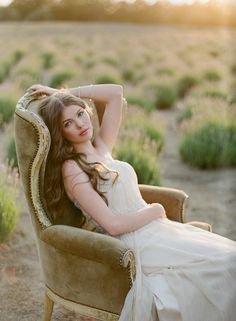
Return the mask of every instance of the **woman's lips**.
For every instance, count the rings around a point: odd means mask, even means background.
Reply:
[[[80,135],[81,136],[82,136],[86,135],[89,129],[88,127],[87,129],[81,132]]]

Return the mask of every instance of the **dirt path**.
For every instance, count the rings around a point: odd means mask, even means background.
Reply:
[[[202,171],[196,170],[182,163],[179,158],[177,148],[179,140],[175,123],[176,111],[169,111],[161,112],[161,116],[166,120],[167,127],[165,147],[159,162],[162,179],[162,185],[172,187],[183,189],[190,197],[190,202],[188,210],[188,220],[200,220],[208,222],[213,225],[213,231],[222,235],[233,239],[236,237],[235,228],[236,186],[235,182],[236,170],[228,169],[213,171]],[[0,247],[0,321],[37,321],[42,320],[44,296],[43,281],[40,268],[38,262],[37,251],[35,243],[34,234],[26,207],[24,212],[14,232],[10,241]],[[62,307],[55,305],[53,314],[52,321],[80,321],[81,319],[78,314],[66,310]],[[0,133],[2,143],[2,133]]]

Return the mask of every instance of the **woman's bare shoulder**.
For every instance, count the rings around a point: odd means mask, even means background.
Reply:
[[[65,160],[62,166],[62,174],[64,178],[68,176],[73,175],[80,173],[84,173],[84,172],[80,165],[74,160],[70,159],[71,160]]]

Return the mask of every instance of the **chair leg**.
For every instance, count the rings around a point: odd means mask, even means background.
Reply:
[[[50,299],[46,293],[45,293],[44,310],[44,321],[51,321],[51,318],[53,310],[54,302]]]

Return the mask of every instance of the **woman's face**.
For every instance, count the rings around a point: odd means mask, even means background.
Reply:
[[[61,128],[63,137],[73,144],[79,144],[91,139],[93,134],[93,127],[88,112],[83,108],[77,105],[70,105],[72,106],[65,107],[62,112],[61,117]]]

